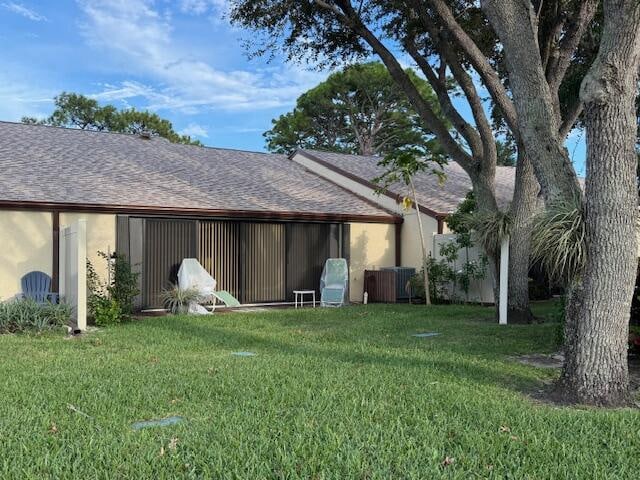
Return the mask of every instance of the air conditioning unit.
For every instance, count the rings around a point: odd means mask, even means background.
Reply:
[[[401,301],[409,301],[413,294],[410,289],[407,289],[407,285],[409,281],[416,273],[416,269],[411,267],[386,267],[379,269],[385,271],[392,271],[396,273],[395,278],[396,302]]]

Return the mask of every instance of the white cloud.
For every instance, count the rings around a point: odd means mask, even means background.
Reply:
[[[4,9],[5,9],[14,13],[22,16],[30,20],[39,22],[42,21],[47,21],[46,17],[38,13],[34,10],[27,7],[22,4],[17,3],[13,2],[4,2],[0,4]]]
[[[54,95],[58,93],[53,90],[47,90],[30,85],[24,82],[24,77],[16,76],[8,77],[0,72],[0,120],[13,121],[18,121],[25,116],[40,118],[47,117],[50,113]]]
[[[126,66],[127,74],[153,78],[154,85],[144,85],[131,81],[109,86],[95,97],[105,100],[111,100],[141,97],[148,101],[147,108],[154,110],[167,109],[176,109],[186,113],[193,113],[209,108],[219,108],[233,110],[269,108],[290,105],[301,92],[316,84],[321,78],[320,74],[292,68],[288,66],[265,68],[255,71],[238,70],[226,71],[217,68],[177,46],[172,35],[173,28],[169,16],[159,14],[154,8],[154,3],[150,0],[77,0],[86,17],[82,30],[88,41],[94,46],[111,53]],[[219,5],[227,2],[196,0],[184,0],[183,4],[197,11],[204,6]]]
[[[182,12],[196,15],[202,15],[207,13],[218,14],[227,14],[230,4],[229,0],[180,0],[180,9]]]
[[[181,135],[187,135],[191,137],[195,137],[195,136],[203,138],[208,138],[208,131],[202,126],[195,123],[190,123],[188,126],[178,132]]]

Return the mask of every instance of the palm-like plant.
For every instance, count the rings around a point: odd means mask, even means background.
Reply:
[[[538,261],[551,279],[566,285],[574,278],[582,273],[586,262],[585,227],[581,205],[577,202],[561,202],[550,205],[540,214],[535,218],[532,237],[532,261]]]
[[[475,232],[475,238],[484,248],[486,252],[499,252],[502,240],[506,237],[510,235],[512,224],[512,218],[508,213],[499,210],[491,212],[476,212],[469,214],[466,220],[467,227]]]

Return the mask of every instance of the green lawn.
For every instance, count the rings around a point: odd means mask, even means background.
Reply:
[[[500,327],[494,323],[491,308],[454,306],[367,306],[338,309],[276,310],[267,312],[219,314],[209,317],[175,317],[149,318],[66,341],[58,334],[0,336],[0,478],[132,478],[335,478],[514,478],[638,478],[640,470],[640,413],[634,410],[611,411],[561,408],[534,403],[523,392],[537,390],[556,373],[510,362],[510,355],[554,350],[555,324]],[[133,431],[132,422],[175,415],[185,417],[179,425]],[[409,334],[424,331],[440,331],[439,338],[415,338]],[[236,351],[255,351],[254,357],[231,356]],[[456,460],[444,467],[446,457]],[[91,418],[70,409],[70,404]]]

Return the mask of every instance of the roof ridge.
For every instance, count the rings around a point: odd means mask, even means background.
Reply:
[[[72,127],[55,125],[37,124],[33,124],[14,121],[0,120],[0,124],[13,125],[27,128],[32,127],[37,127],[62,130],[64,131],[90,133],[97,134],[104,134],[119,135],[131,138],[138,138],[141,136],[137,133],[121,132],[117,132],[106,130],[96,130],[84,129]],[[250,150],[246,150],[238,148],[226,147],[219,147],[207,145],[194,145],[171,142],[167,139],[158,135],[156,135],[151,138],[168,142],[169,144],[181,147],[191,147],[204,148],[212,150],[218,150],[233,151],[265,155],[270,155],[274,157],[285,157],[287,155],[269,152]]]

